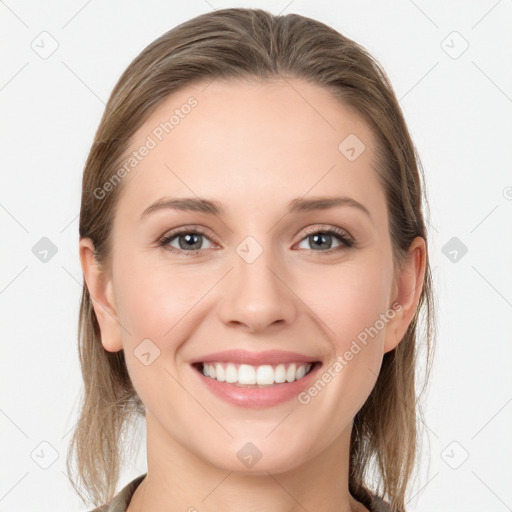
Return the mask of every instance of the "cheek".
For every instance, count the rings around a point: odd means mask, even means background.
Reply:
[[[180,414],[180,408],[184,409],[191,400],[174,378],[179,378],[174,360],[181,343],[187,339],[190,320],[196,311],[198,299],[208,291],[211,279],[191,271],[192,267],[185,265],[186,269],[178,269],[161,262],[155,263],[144,254],[128,256],[128,250],[124,257],[113,263],[117,273],[114,277],[117,313],[123,326],[121,333],[128,372],[136,390],[148,410],[155,411],[162,407],[162,399],[166,403],[164,408],[170,416]],[[161,395],[165,389],[165,398]]]
[[[392,259],[384,254],[375,252],[336,268],[335,273],[332,268],[328,272],[318,273],[315,277],[315,285],[303,290],[305,301],[318,318],[331,345],[332,356],[323,369],[320,378],[324,377],[328,391],[319,399],[334,421],[343,422],[347,415],[354,415],[363,404],[373,388],[382,363],[384,338],[388,323],[382,321],[382,317],[388,310],[392,279]],[[323,390],[324,383],[320,383],[316,387]],[[312,394],[318,393],[314,388]]]
[[[353,264],[341,265],[334,271],[332,267],[329,271],[315,274],[315,279],[301,289],[299,293],[306,303],[321,321],[325,328],[326,333],[334,343],[337,353],[347,349],[347,345],[361,333],[373,326],[388,309],[390,293],[392,282],[392,265],[382,265],[377,257],[370,257],[368,262],[359,262]],[[377,327],[382,327],[380,321]]]
[[[193,271],[191,266],[186,265],[181,269],[160,263],[153,265],[149,259],[141,256],[121,259],[117,262],[118,273],[115,277],[115,287],[116,303],[119,316],[131,335],[129,343],[137,343],[137,337],[150,338],[160,345],[164,338],[169,339],[170,333],[193,308],[198,301],[209,289],[212,278]]]

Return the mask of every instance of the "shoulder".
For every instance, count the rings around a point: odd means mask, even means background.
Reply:
[[[114,497],[110,502],[94,509],[89,512],[125,512],[129,504],[134,493],[138,486],[146,476],[146,472],[131,481],[122,488]]]

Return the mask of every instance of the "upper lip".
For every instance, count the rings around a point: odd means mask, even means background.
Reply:
[[[243,364],[247,364],[256,366],[263,365],[270,365],[292,363],[297,362],[312,363],[318,361],[318,358],[293,352],[276,350],[257,352],[252,352],[241,349],[228,350],[212,353],[196,358],[190,364],[204,363],[221,362]]]

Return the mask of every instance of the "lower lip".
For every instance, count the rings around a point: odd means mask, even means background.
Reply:
[[[286,402],[297,396],[309,386],[314,379],[321,365],[316,363],[312,370],[303,378],[291,383],[283,383],[261,388],[253,387],[243,387],[231,383],[221,382],[215,379],[204,376],[201,372],[194,368],[193,370],[212,393],[218,397],[231,404],[242,407],[253,408],[263,408],[275,406]]]

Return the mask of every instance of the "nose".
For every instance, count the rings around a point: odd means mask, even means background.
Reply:
[[[288,275],[282,265],[278,265],[276,258],[272,257],[271,250],[264,250],[260,256],[253,262],[249,263],[235,253],[234,258],[234,266],[225,284],[219,310],[220,319],[227,325],[243,327],[247,331],[253,333],[263,332],[269,329],[282,328],[293,323],[297,315],[297,301],[288,284]]]

